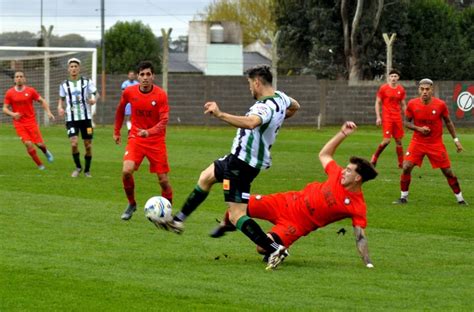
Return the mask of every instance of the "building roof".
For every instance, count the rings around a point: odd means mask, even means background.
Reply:
[[[187,52],[170,52],[169,55],[169,59],[168,70],[169,72],[184,73],[202,73],[202,71],[188,62],[188,56]]]

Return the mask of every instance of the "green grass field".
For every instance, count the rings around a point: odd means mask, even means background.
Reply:
[[[74,166],[63,126],[43,128],[42,132],[56,160],[43,171],[38,171],[10,126],[0,126],[0,311],[256,311],[409,310],[474,311],[473,205],[459,208],[440,170],[432,170],[426,158],[423,167],[414,170],[408,205],[400,207],[391,204],[399,195],[399,176],[393,142],[379,160],[379,177],[364,187],[369,223],[367,230],[371,255],[375,268],[371,270],[365,268],[356,251],[350,219],[338,222],[299,240],[291,249],[289,258],[275,271],[265,271],[265,266],[251,242],[241,233],[231,233],[220,239],[212,239],[207,235],[224,212],[223,196],[218,184],[205,203],[187,220],[185,233],[181,236],[158,230],[144,218],[141,208],[128,223],[119,218],[127,203],[121,183],[121,166],[124,147],[113,144],[111,127],[99,127],[95,133],[92,179],[69,177]],[[337,129],[283,128],[273,149],[273,168],[261,173],[253,184],[253,193],[267,193],[300,189],[308,183],[325,177],[317,158],[318,151]],[[229,152],[235,130],[230,128],[169,127],[168,132],[168,148],[176,212],[193,187],[201,171],[215,159]],[[444,138],[467,202],[474,204],[474,131],[467,129],[457,129],[466,152],[456,155],[451,138]],[[350,154],[369,158],[381,139],[380,130],[370,127],[363,127],[341,145],[335,159],[344,166]],[[135,176],[138,205],[142,206],[147,198],[160,193],[155,175],[150,175],[146,161]],[[344,236],[335,234],[342,226],[349,232]],[[262,221],[265,230],[270,225]]]

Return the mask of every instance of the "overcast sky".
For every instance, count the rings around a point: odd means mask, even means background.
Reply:
[[[62,36],[71,33],[77,33],[89,40],[99,40],[101,35],[100,0],[0,0],[0,32],[27,31],[35,33],[39,32],[42,18],[44,26],[54,25],[53,34]],[[181,35],[187,35],[189,21],[196,17],[213,0],[105,0],[105,27],[106,31],[118,21],[124,21],[141,20],[145,25],[149,25],[156,36],[161,36],[161,28],[173,28],[171,35],[173,39]],[[43,2],[43,10],[40,9]]]

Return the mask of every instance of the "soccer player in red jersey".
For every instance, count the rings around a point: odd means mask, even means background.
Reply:
[[[131,104],[132,111],[131,118],[132,126],[130,130],[123,163],[122,178],[124,189],[129,203],[121,218],[128,221],[136,210],[136,204],[134,190],[135,188],[133,174],[138,168],[145,157],[149,160],[151,173],[156,173],[162,192],[162,196],[172,202],[172,188],[169,182],[168,175],[169,169],[165,139],[166,135],[166,128],[169,117],[169,112],[168,99],[166,94],[163,90],[153,83],[155,77],[153,63],[145,61],[138,64],[138,76],[139,84],[126,88],[122,94],[121,99],[116,111],[115,126],[113,138],[116,144],[120,144],[121,140],[120,132],[125,114],[125,108],[128,102]]]
[[[319,153],[319,159],[328,177],[326,181],[309,183],[303,190],[267,195],[252,195],[249,201],[247,213],[250,217],[269,221],[274,224],[268,234],[271,239],[287,248],[300,238],[319,228],[345,218],[351,218],[356,240],[356,245],[364,263],[369,268],[373,267],[369,254],[365,229],[367,224],[366,213],[366,205],[362,191],[362,183],[373,179],[378,175],[370,161],[357,157],[351,157],[347,166],[343,169],[334,161],[333,156],[337,148],[345,138],[357,130],[354,122],[345,122],[341,129],[333,138],[329,140]],[[225,232],[234,230],[229,220],[225,218],[217,228],[210,234],[214,238],[221,237]],[[257,252],[267,255],[267,251],[257,245]]]
[[[450,118],[448,108],[445,102],[437,98],[433,97],[433,81],[429,79],[422,79],[419,83],[419,93],[420,97],[410,100],[407,105],[405,126],[414,131],[411,141],[406,153],[403,164],[403,171],[400,178],[401,192],[401,197],[393,204],[406,204],[409,192],[409,187],[411,180],[411,173],[415,165],[421,167],[424,157],[427,156],[431,164],[433,169],[440,168],[454,193],[458,203],[462,205],[466,205],[457,178],[451,169],[451,164],[442,138],[443,130],[443,120],[452,137],[458,153],[464,150],[457,136],[453,122]]]
[[[382,125],[383,135],[383,139],[371,159],[372,164],[376,166],[379,156],[389,144],[392,137],[393,137],[396,143],[396,151],[398,159],[398,165],[401,169],[403,160],[403,152],[402,139],[404,135],[402,112],[405,111],[406,105],[405,99],[406,95],[405,89],[398,82],[400,75],[400,71],[393,69],[389,72],[388,83],[382,85],[379,89],[376,98],[375,106],[376,118],[376,125],[378,126]],[[382,115],[379,113],[382,107]]]
[[[39,158],[34,147],[35,144],[45,155],[48,161],[51,162],[55,159],[52,154],[47,148],[44,142],[36,120],[35,110],[33,104],[34,101],[40,102],[50,119],[54,120],[54,116],[51,112],[48,103],[39,94],[35,89],[29,86],[25,85],[26,79],[24,72],[16,71],[14,77],[15,86],[9,89],[5,95],[3,107],[3,112],[13,118],[13,123],[17,133],[25,146],[29,154],[40,170],[44,170],[45,167]]]

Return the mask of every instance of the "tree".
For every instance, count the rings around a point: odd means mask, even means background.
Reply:
[[[266,43],[270,42],[276,31],[276,26],[273,13],[274,0],[215,0],[205,8],[205,12],[199,15],[206,21],[232,21],[239,22],[242,28],[243,38],[243,44],[246,45],[251,43],[259,39]]]
[[[51,36],[50,42],[50,46],[55,47],[87,47],[88,45],[86,39],[82,36],[78,34],[66,34],[68,35],[60,36],[54,36],[56,35]]]
[[[384,3],[384,0],[370,1],[358,0],[355,9],[351,7],[347,0],[341,0],[341,13],[344,41],[344,52],[346,63],[346,67],[349,73],[349,81],[356,81],[363,78],[362,71],[363,64],[362,59],[378,28]],[[352,15],[352,20],[350,20]]]
[[[30,32],[24,31],[20,32],[11,32],[1,33],[0,36],[0,45],[3,46],[37,46],[38,36],[38,35]]]
[[[411,32],[406,38],[407,44],[412,48],[407,51],[407,59],[411,61],[405,66],[405,70],[412,79],[418,79],[426,77],[437,80],[462,79],[464,68],[464,61],[467,57],[468,53],[473,53],[466,46],[466,41],[461,34],[457,16],[458,12],[452,7],[442,0],[422,0],[410,2],[408,10],[408,19],[410,26]]]
[[[105,39],[106,66],[108,73],[125,73],[130,69],[134,69],[139,62],[144,60],[148,60],[153,62],[156,72],[159,72],[161,68],[161,47],[158,40],[154,35],[150,27],[145,25],[139,21],[134,21],[130,22],[118,22],[105,32]],[[99,50],[99,55],[102,53]]]

